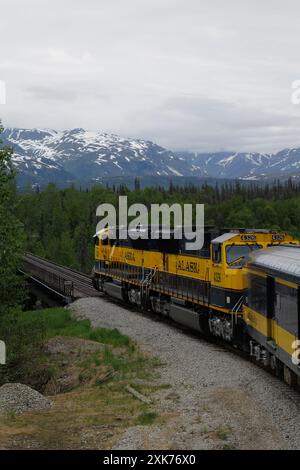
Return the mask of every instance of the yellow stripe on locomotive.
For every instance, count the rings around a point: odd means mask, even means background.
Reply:
[[[243,266],[246,258],[252,251],[281,243],[299,243],[289,235],[275,231],[255,230],[233,230],[218,236],[215,230],[211,227],[206,229],[203,248],[197,252],[190,252],[183,249],[184,241],[178,240],[110,240],[109,235],[109,229],[104,230],[96,236],[97,242],[95,250],[95,273],[100,276],[109,274],[112,278],[116,277],[130,283],[144,283],[143,274],[155,269],[157,273],[156,279],[160,273],[160,279],[163,281],[159,287],[160,292],[172,293],[175,298],[181,293],[180,298],[184,297],[184,292],[187,299],[193,303],[201,303],[214,310],[231,313],[235,313],[241,309],[242,301],[247,288],[247,279]],[[206,295],[197,295],[204,290],[206,291]],[[158,286],[152,285],[153,290],[158,289]]]

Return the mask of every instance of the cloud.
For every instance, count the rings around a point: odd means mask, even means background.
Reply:
[[[64,90],[57,88],[49,86],[34,86],[26,88],[26,90],[33,100],[54,102],[55,101],[72,101],[78,98],[78,93],[74,90]]]
[[[142,135],[149,132],[152,139],[157,140],[167,147],[173,146],[177,149],[184,150],[188,147],[185,142],[189,142],[189,149],[195,151],[247,150],[256,151],[258,146],[260,151],[270,151],[270,148],[280,148],[292,145],[297,138],[300,124],[300,116],[294,116],[287,114],[262,111],[258,108],[220,100],[194,96],[174,96],[169,98],[155,110],[151,109],[144,116],[144,127],[141,131]],[[138,119],[133,116],[131,122],[138,127]]]
[[[0,80],[6,81],[7,105],[1,105],[0,112],[4,123],[11,126],[64,128],[81,127],[154,140],[172,149],[209,150],[226,149],[272,151],[288,146],[300,146],[299,120],[300,106],[291,105],[291,83],[300,77],[297,55],[300,33],[298,22],[300,4],[293,0],[268,0],[247,2],[247,11],[241,0],[228,0],[225,7],[223,0],[163,0],[115,0],[111,2],[92,0],[86,3],[77,0],[51,1],[28,0],[22,3],[12,0],[2,7],[0,22],[0,43],[5,44],[0,56]]]
[[[53,61],[54,63],[61,64],[69,66],[76,65],[84,66],[88,64],[95,63],[95,62],[92,56],[89,52],[85,52],[80,56],[75,56],[70,54],[66,51],[62,49],[54,49],[50,48],[47,52],[49,57],[49,60]]]

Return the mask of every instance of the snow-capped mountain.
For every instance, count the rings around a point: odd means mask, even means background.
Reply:
[[[216,153],[197,154],[184,153],[185,159],[191,162],[191,168],[194,175],[199,173],[203,176],[218,178],[233,178],[252,179],[261,178],[266,167],[268,167],[272,155],[257,153],[247,153],[225,152],[220,152]]]
[[[75,181],[90,182],[104,177],[149,175],[166,176],[182,176],[185,171],[185,161],[179,156],[151,142],[138,139],[127,139],[115,135],[86,131],[82,129],[75,129],[67,131],[41,130],[37,129],[31,130],[6,128],[1,137],[5,144],[13,146],[14,150],[13,161],[18,171],[21,182],[37,183],[44,184],[50,181],[61,182]]]
[[[216,178],[252,180],[261,180],[282,178],[286,179],[290,177],[296,178],[300,178],[300,147],[293,149],[285,149],[274,154],[237,152],[202,153],[196,154],[188,152],[175,154],[178,156],[184,157],[186,161],[191,162],[191,167],[194,175],[198,175]]]
[[[116,135],[77,129],[62,131],[57,131],[49,129],[35,129],[31,130],[11,128],[6,128],[1,136],[3,143],[14,147],[13,161],[18,171],[18,181],[20,186],[36,183],[42,185],[52,182],[65,185],[71,182],[84,183],[91,183],[115,177],[134,177],[138,176],[165,177],[201,177],[255,180],[282,177],[286,178],[290,176],[300,177],[300,148],[283,150],[275,154],[222,152],[208,153],[172,152],[152,142],[139,139],[124,138]]]

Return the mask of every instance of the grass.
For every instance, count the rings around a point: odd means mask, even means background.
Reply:
[[[231,430],[229,428],[225,427],[221,427],[214,432],[216,438],[220,439],[218,440],[226,441],[229,437],[231,434]]]
[[[98,328],[93,328],[89,320],[78,320],[72,316],[71,311],[63,308],[53,308],[36,311],[27,312],[32,321],[35,317],[42,317],[47,339],[57,336],[74,337],[95,341],[105,345],[104,351],[98,351],[91,353],[83,359],[80,365],[82,369],[80,373],[80,380],[82,383],[88,380],[95,373],[94,369],[103,365],[120,373],[123,378],[127,375],[135,375],[139,378],[144,378],[148,377],[158,363],[155,359],[151,359],[140,353],[134,341],[116,329]],[[50,369],[55,371],[55,366],[51,365]]]
[[[43,343],[51,338],[59,336],[61,337],[78,338],[98,342],[105,347],[104,354],[94,353],[91,352],[83,358],[86,362],[81,368],[90,370],[80,370],[81,383],[85,383],[92,379],[92,368],[111,368],[122,373],[123,376],[128,373],[134,374],[135,373],[147,375],[145,371],[150,369],[147,365],[147,359],[137,350],[137,346],[133,340],[116,329],[100,328],[93,328],[89,319],[80,320],[73,317],[71,310],[63,308],[48,308],[50,309],[37,310],[24,312],[22,315],[23,322],[29,325],[39,325],[40,335],[40,341],[32,348],[32,352],[28,354],[21,365],[20,370],[14,380],[6,380],[2,376],[2,382],[15,381],[26,383],[43,392],[45,384],[48,383],[51,378],[55,378],[60,372],[61,366],[54,362],[53,358],[49,358],[45,352],[43,347]]]
[[[92,448],[110,449],[115,443],[117,439],[128,427],[138,425],[152,425],[159,417],[153,410],[152,405],[147,405],[126,392],[126,385],[130,384],[139,389],[141,393],[148,395],[156,392],[161,386],[153,383],[159,361],[142,353],[136,343],[116,329],[93,328],[89,320],[77,320],[73,318],[70,310],[59,308],[27,312],[29,322],[42,319],[46,340],[55,337],[72,337],[95,341],[103,345],[96,350],[80,349],[78,354],[63,353],[53,356],[46,355],[41,350],[40,365],[54,384],[51,398],[54,402],[54,408],[44,412],[25,413],[21,415],[14,413],[0,414],[0,448],[13,449],[31,448],[36,449],[69,449]],[[58,378],[68,376],[68,372],[74,379],[74,388],[62,394],[57,386]],[[135,379],[142,379],[142,384],[135,385]]]
[[[104,344],[108,344],[114,347],[126,347],[133,351],[135,348],[135,343],[127,336],[120,333],[118,329],[96,328],[92,328],[91,324],[89,320],[78,320],[72,317],[71,311],[63,308],[51,308],[53,309],[48,309],[26,312],[26,316],[30,319],[34,320],[35,317],[42,317],[43,322],[47,337],[50,338],[58,335],[63,336],[77,337],[98,342]]]
[[[103,365],[120,373],[122,377],[127,376],[135,376],[141,379],[147,379],[151,376],[154,377],[155,368],[162,364],[155,358],[150,358],[141,353],[138,349],[135,342],[129,337],[121,333],[118,329],[98,328],[93,328],[90,321],[86,319],[80,320],[73,317],[71,310],[62,308],[52,308],[26,312],[27,320],[31,322],[37,318],[42,321],[45,332],[46,340],[56,336],[75,337],[93,341],[103,344],[105,348],[103,353],[95,352],[84,358],[82,365],[83,370],[81,373],[82,383],[90,375],[87,370]],[[49,376],[55,376],[55,365],[49,365],[48,370]]]
[[[150,425],[154,423],[158,416],[157,413],[153,412],[145,412],[141,414],[140,414],[137,419],[136,422],[138,425]]]
[[[123,386],[119,383],[112,383],[102,388],[94,388],[58,395],[52,398],[55,404],[53,408],[46,412],[0,415],[0,449],[21,449],[25,448],[36,449],[111,449],[117,440],[128,427],[135,426],[139,420],[139,416],[144,425],[152,423],[157,415],[152,417],[151,412],[144,412],[145,405],[138,400],[123,393]]]

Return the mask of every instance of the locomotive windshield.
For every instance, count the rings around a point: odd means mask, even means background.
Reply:
[[[251,244],[239,245],[233,244],[226,247],[226,255],[227,263],[230,267],[235,268],[237,268],[242,267],[248,254],[251,252],[262,248],[262,246],[257,244]]]

